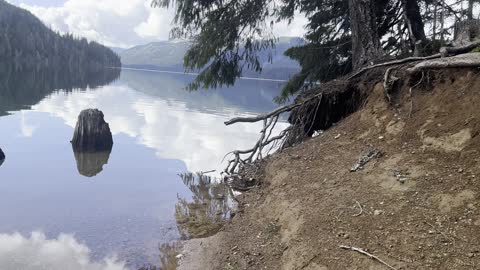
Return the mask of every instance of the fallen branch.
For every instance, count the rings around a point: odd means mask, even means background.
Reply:
[[[369,253],[364,250],[363,249],[351,246],[347,246],[341,245],[340,248],[357,252],[379,262],[384,265],[390,269],[394,270],[398,270],[378,257],[374,255]]]

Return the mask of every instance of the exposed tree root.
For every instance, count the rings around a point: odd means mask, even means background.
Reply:
[[[480,67],[480,53],[466,53],[468,54],[463,54],[450,57],[426,61],[417,64],[413,67],[407,70],[410,73],[415,73],[427,69],[433,69],[452,68],[475,67]]]
[[[296,98],[293,104],[282,106],[268,113],[252,117],[237,117],[225,122],[226,126],[241,122],[248,123],[263,121],[263,127],[260,133],[260,137],[253,148],[245,150],[236,150],[228,154],[233,154],[233,159],[229,160],[225,173],[234,174],[241,166],[262,159],[267,147],[271,150],[276,147],[282,148],[294,145],[311,136],[315,131],[327,129],[336,122],[357,110],[364,102],[368,96],[372,86],[382,75],[378,74],[378,70],[388,67],[383,74],[383,84],[386,98],[391,102],[391,91],[396,82],[400,79],[395,71],[408,64],[420,62],[406,70],[411,74],[427,69],[458,67],[480,67],[480,53],[465,54],[449,57],[442,57],[447,55],[461,53],[480,46],[480,41],[466,46],[454,48],[442,48],[440,53],[425,57],[413,57],[387,62],[365,67],[344,79],[335,80],[321,85],[317,92],[309,92],[301,94]],[[289,120],[291,126],[276,136],[271,137],[274,128],[281,114],[290,112]],[[355,79],[364,73],[367,77],[360,81]],[[363,82],[369,82],[371,86],[365,86]],[[367,72],[375,69],[375,72]],[[412,102],[412,112],[413,110],[413,97]]]

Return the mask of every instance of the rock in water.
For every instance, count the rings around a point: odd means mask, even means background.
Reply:
[[[73,138],[71,142],[75,152],[88,152],[107,151],[111,151],[113,144],[113,138],[108,123],[105,122],[103,113],[97,109],[88,109],[81,112],[78,118]]]
[[[5,160],[5,155],[1,148],[0,149],[0,167],[2,165]]]
[[[97,175],[103,170],[103,166],[107,164],[111,151],[87,152],[80,152],[74,151],[74,155],[76,160],[78,172],[82,175],[88,177],[92,177]]]

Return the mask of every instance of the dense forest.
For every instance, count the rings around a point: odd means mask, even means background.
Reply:
[[[82,69],[97,70],[104,67],[118,67],[121,65],[119,57],[113,51],[106,47],[95,42],[90,42],[83,38],[77,38],[70,34],[61,35],[53,31],[47,27],[37,18],[29,12],[20,8],[14,6],[2,0],[0,0],[0,61],[11,63],[17,70],[43,67],[48,66],[59,66],[73,70]]]
[[[339,77],[367,65],[398,58],[427,55],[438,52],[439,48],[452,42],[456,23],[475,19],[474,15],[476,0],[461,1],[439,0],[255,0],[208,0],[152,0],[152,5],[162,7],[173,7],[176,11],[175,21],[176,26],[171,33],[172,37],[193,39],[193,43],[186,54],[184,64],[187,69],[203,69],[191,88],[215,87],[234,84],[236,79],[246,70],[263,71],[258,56],[258,52],[275,47],[276,39],[273,33],[274,25],[280,22],[289,22],[298,15],[305,16],[308,21],[305,45],[292,48],[285,53],[300,63],[302,70],[285,87],[278,101],[284,101],[290,95],[305,87],[306,82],[325,82]]]

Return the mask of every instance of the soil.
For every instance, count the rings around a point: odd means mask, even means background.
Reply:
[[[396,95],[393,107],[386,102],[381,82],[376,85],[362,108],[317,137],[273,155],[264,162],[262,172],[257,176],[262,186],[239,196],[240,208],[236,216],[215,235],[208,238],[191,240],[185,244],[179,269],[280,269],[289,270],[300,269],[317,270],[338,269],[389,269],[385,265],[358,252],[340,248],[341,245],[357,247],[379,258],[396,269],[480,269],[480,135],[480,73],[475,70],[445,70],[425,75],[424,82],[411,89],[406,83]],[[351,168],[371,149],[378,149],[384,155],[376,155],[361,169],[351,173]]]

